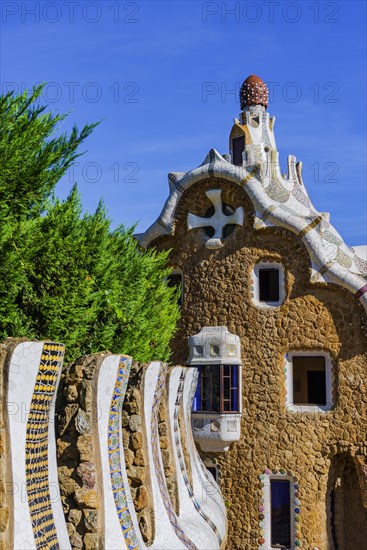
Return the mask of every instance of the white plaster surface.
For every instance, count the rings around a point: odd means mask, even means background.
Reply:
[[[205,246],[210,249],[216,249],[223,246],[222,237],[222,233],[225,226],[229,224],[243,225],[244,219],[244,211],[242,207],[238,207],[231,215],[225,215],[223,212],[223,205],[221,197],[221,189],[217,189],[206,191],[207,196],[214,206],[215,212],[210,218],[205,218],[189,213],[187,220],[187,226],[188,230],[207,227],[209,226],[213,228],[215,232],[212,238],[207,238]]]
[[[357,246],[353,246],[355,252],[358,256],[366,261],[367,261],[367,245],[359,245]]]
[[[14,550],[20,550],[36,549],[27,498],[26,483],[25,458],[25,447],[27,423],[31,401],[38,371],[44,342],[23,342],[16,347],[13,353],[9,367],[8,376],[8,385],[7,406],[10,436],[11,461],[13,481],[14,515]],[[58,498],[59,488],[57,477],[56,456],[54,433],[54,423],[50,421],[49,430],[49,457],[48,461],[49,471],[50,491],[55,525],[61,550],[70,550],[70,546],[60,499]],[[53,400],[50,416],[53,420],[54,412],[54,402]]]
[[[225,537],[227,526],[226,511],[220,489],[213,477],[206,469],[200,457],[195,445],[191,429],[191,413],[192,395],[191,390],[192,382],[195,372],[195,368],[188,368],[186,376],[183,397],[183,423],[187,436],[187,442],[191,463],[193,487],[194,496],[198,500],[203,511],[213,522],[217,526],[222,539]]]
[[[174,421],[175,404],[180,381],[180,377],[183,370],[181,367],[176,367],[170,372],[169,387],[169,416],[171,432],[173,436],[171,441],[177,476],[179,503],[179,518],[182,526],[186,533],[195,543],[197,547],[205,550],[218,549],[218,540],[214,532],[202,516],[198,513],[190,496],[183,477],[178,456],[177,447],[175,442]],[[179,441],[178,445],[183,456],[180,433],[178,432]]]
[[[189,348],[190,352],[189,363],[191,366],[198,365],[221,364],[241,364],[241,345],[240,338],[236,335],[229,332],[226,326],[205,326],[196,334],[189,337]],[[213,353],[217,347],[219,353]]]
[[[228,451],[231,444],[240,439],[241,431],[241,413],[224,413],[226,414],[217,413],[193,412],[192,415],[192,421],[193,433],[195,441],[199,443],[201,449],[206,452],[224,452]]]
[[[147,446],[149,462],[150,476],[153,498],[155,525],[155,540],[150,548],[156,550],[177,550],[186,549],[185,545],[178,539],[170,522],[166,511],[159,487],[153,460],[153,452],[151,434],[151,420],[154,397],[155,390],[160,368],[160,362],[152,362],[146,370],[144,384],[144,412],[146,428]],[[161,464],[162,473],[164,471],[162,462]]]
[[[105,544],[106,550],[119,549],[127,549],[117,513],[111,485],[108,444],[108,430],[109,412],[120,360],[119,356],[112,355],[105,358],[101,365],[98,378],[97,391],[97,399],[99,415],[98,422],[98,435],[100,447],[101,463],[103,482],[103,501],[105,526]],[[120,448],[123,453],[122,441],[120,442]]]

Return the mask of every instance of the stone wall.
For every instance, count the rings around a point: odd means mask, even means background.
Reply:
[[[61,382],[57,409],[58,457],[60,487],[70,539],[73,548],[102,548],[104,544],[102,494],[102,476],[100,470],[99,446],[93,435],[93,422],[98,422],[97,414],[100,407],[95,400],[98,371],[107,354],[102,353],[82,358],[65,368]],[[137,515],[142,536],[145,542],[152,543],[154,536],[154,519],[149,478],[149,471],[142,428],[143,419],[142,402],[142,382],[143,364],[133,363],[123,406],[122,417],[124,455],[131,495]]]
[[[161,249],[172,248],[171,265],[182,270],[184,278],[184,297],[179,327],[172,344],[174,362],[184,364],[188,356],[187,339],[205,326],[225,326],[240,337],[242,346],[242,434],[240,442],[218,457],[221,472],[223,493],[228,505],[229,535],[228,549],[257,549],[261,535],[259,516],[262,494],[261,474],[267,469],[284,469],[298,480],[302,513],[299,524],[298,534],[304,548],[326,550],[328,546],[327,494],[328,474],[333,457],[344,450],[359,455],[364,462],[366,453],[365,436],[367,421],[367,342],[360,326],[367,320],[363,308],[350,292],[332,284],[310,284],[310,260],[300,238],[285,229],[268,228],[255,231],[253,208],[244,190],[229,182],[213,179],[197,183],[185,193],[176,212],[176,231],[174,237],[161,237],[154,244]],[[322,350],[329,353],[333,361],[335,409],[324,413],[294,413],[285,408],[284,355],[290,350]],[[204,191],[221,187],[222,200],[234,208],[245,207],[245,222],[243,227],[236,226],[221,250],[210,252],[204,246],[203,230],[186,231],[187,212],[203,216],[211,205]],[[254,264],[264,259],[269,259],[281,263],[285,270],[286,299],[280,308],[260,309],[251,304],[251,272]],[[354,495],[359,502],[352,510],[363,519],[365,513],[356,486]],[[362,535],[367,536],[366,523]]]
[[[179,387],[167,377],[168,365],[158,362],[143,365],[133,362],[130,356],[102,353],[84,357],[62,369],[65,347],[60,343],[11,340],[0,346],[0,390],[1,404],[0,427],[1,444],[0,465],[0,548],[19,550],[26,547],[98,550],[124,547],[144,549],[152,545],[163,550],[183,544],[192,549],[219,548],[225,535],[225,510],[219,494],[215,510],[212,506],[206,516],[195,497],[177,455],[181,432],[176,420],[185,379],[182,367],[174,369],[181,374]],[[196,455],[187,457],[192,469],[198,467]],[[217,535],[216,520],[219,512],[221,536]],[[186,422],[181,431],[186,432],[188,426]],[[178,479],[182,490],[178,495]],[[188,390],[194,385],[190,380]],[[181,506],[185,513],[179,514]]]
[[[149,473],[146,443],[143,433],[144,416],[142,399],[143,391],[143,383],[142,376],[144,372],[144,366],[138,363],[133,363],[130,375],[128,387],[123,407],[122,418],[122,422],[124,442],[125,462],[132,497],[139,522],[139,526],[143,539],[148,545],[152,543],[154,539],[154,518],[151,487],[149,479]]]
[[[102,548],[104,543],[102,493],[102,478],[99,466],[100,460],[98,443],[93,436],[93,423],[98,421],[96,414],[98,407],[96,400],[96,381],[99,368],[106,354],[98,354],[93,356],[84,357],[64,368],[60,384],[56,408],[56,424],[58,469],[61,498],[65,515],[71,546],[75,549],[85,548],[87,550]]]

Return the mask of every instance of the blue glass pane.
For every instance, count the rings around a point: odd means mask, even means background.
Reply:
[[[192,409],[194,412],[198,412],[202,410],[201,401],[201,369],[199,366],[199,373],[198,382],[195,394],[193,401],[193,405]]]
[[[271,544],[276,545],[289,547],[291,545],[290,516],[290,482],[287,480],[271,480]]]
[[[239,367],[237,366],[232,366],[231,373],[231,380],[232,390],[231,394],[232,404],[232,411],[237,411],[239,410],[238,397],[239,392],[238,385],[238,371]]]
[[[236,389],[232,389],[231,394],[232,403],[231,401],[232,408],[231,406],[232,412],[238,412],[238,390]]]
[[[238,388],[238,366],[236,365],[234,366],[232,366],[232,373],[231,371],[232,377],[232,387]]]

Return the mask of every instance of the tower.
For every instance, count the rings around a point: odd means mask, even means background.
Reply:
[[[240,93],[241,113],[234,121],[229,138],[229,153],[222,155],[212,148],[200,166],[185,173],[177,172],[168,174],[169,196],[158,219],[140,238],[141,246],[172,250],[170,261],[183,285],[182,314],[172,347],[174,361],[199,368],[199,383],[193,409],[193,432],[203,457],[220,472],[222,489],[228,504],[229,534],[228,548],[303,548],[325,550],[330,547],[362,548],[367,534],[367,490],[365,436],[367,416],[366,382],[367,348],[366,344],[367,262],[351,247],[347,246],[330,222],[328,213],[317,211],[311,202],[302,179],[302,164],[289,155],[287,176],[281,174],[274,132],[275,118],[269,115],[267,87],[259,77],[252,75],[243,82]]]

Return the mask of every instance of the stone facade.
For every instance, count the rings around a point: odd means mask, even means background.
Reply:
[[[285,216],[283,206],[293,193],[300,202],[307,203],[299,166],[294,181],[282,179],[273,171],[270,188],[263,190],[265,169],[261,155],[271,154],[275,158],[274,148],[263,136],[245,145],[244,168],[229,167],[226,159],[211,152],[201,167],[186,174],[170,175],[170,196],[159,219],[140,239],[142,245],[172,250],[169,260],[172,266],[182,271],[184,293],[181,319],[172,346],[173,362],[184,364],[188,359],[188,339],[205,327],[224,326],[241,340],[242,372],[242,420],[240,441],[232,445],[227,453],[213,454],[200,453],[207,458],[216,458],[221,472],[221,486],[228,508],[229,530],[227,548],[231,550],[264,548],[264,477],[273,472],[293,480],[296,508],[293,518],[295,534],[293,548],[300,546],[308,550],[355,549],[364,548],[367,535],[366,479],[367,463],[366,429],[367,423],[367,339],[365,331],[366,315],[365,308],[367,265],[340,241],[332,257],[321,260],[316,238],[330,238],[320,226],[313,242],[305,236],[321,223],[324,215],[305,218],[304,230],[300,227],[292,207]],[[333,407],[330,411],[293,411],[286,407],[285,357],[290,351],[321,352],[331,357]],[[217,249],[206,247],[208,236],[198,224],[193,230],[189,223],[193,215],[200,218],[209,217],[211,202],[208,197],[209,190],[221,190],[222,203],[232,206],[232,211],[242,207],[244,211],[244,224],[236,224]],[[278,307],[258,308],[253,299],[253,267],[261,261],[275,262],[284,268],[284,302]],[[344,262],[345,276],[331,276],[332,269],[341,274],[338,261]],[[265,194],[273,196],[271,206],[264,208]],[[246,165],[246,154],[248,161],[258,160],[259,164]],[[254,166],[260,175],[258,181],[254,180]],[[281,209],[283,220],[275,214],[277,208]],[[247,123],[245,137],[250,136]]]
[[[189,235],[178,220],[176,237],[163,245],[173,249],[170,262],[182,270],[184,277],[185,295],[179,329],[172,344],[175,362],[184,363],[188,356],[187,339],[205,326],[224,325],[241,338],[243,370],[242,396],[243,396],[242,440],[218,459],[221,470],[223,496],[228,502],[229,539],[228,548],[255,548],[260,537],[258,516],[262,489],[258,477],[265,468],[275,469],[284,468],[299,479],[302,498],[302,520],[300,524],[300,539],[305,547],[325,549],[327,537],[326,506],[328,474],[333,457],[339,453],[366,455],[367,395],[365,384],[365,372],[367,365],[366,341],[360,326],[365,314],[363,308],[348,291],[331,286],[309,284],[309,258],[301,242],[287,230],[269,229],[256,233],[252,227],[253,215],[244,192],[223,181],[206,181],[189,191],[181,203],[182,212],[196,210],[200,215],[207,208],[206,199],[198,200],[210,186],[222,187],[226,203],[247,204],[244,227],[235,229],[224,249],[213,255],[200,244],[200,236]],[[337,408],[325,414],[295,414],[285,409],[284,356],[289,350],[326,350],[334,360]],[[281,308],[261,310],[251,304],[251,270],[253,265],[263,259],[271,259],[284,265],[286,277],[286,298]],[[361,546],[367,530],[359,531]],[[361,490],[356,486],[355,495]]]
[[[66,366],[62,376],[57,407],[57,432],[58,466],[61,495],[71,544],[73,549],[82,548],[89,550],[96,548],[104,548],[103,513],[100,504],[103,493],[100,464],[99,447],[93,434],[93,423],[98,422],[95,416],[99,409],[96,400],[96,381],[102,361],[106,358],[106,354],[101,353],[81,358],[76,362]],[[125,463],[131,494],[143,539],[146,543],[152,543],[154,536],[154,519],[148,465],[142,427],[143,418],[142,405],[142,380],[143,366],[135,362],[132,367],[122,412],[123,439]],[[165,449],[169,448],[166,442]]]

